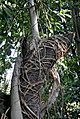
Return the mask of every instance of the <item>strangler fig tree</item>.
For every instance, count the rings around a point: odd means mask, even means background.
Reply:
[[[58,73],[55,68],[56,67],[53,67],[57,60],[64,56],[64,55],[68,50],[71,44],[72,36],[72,34],[71,33],[64,35],[56,35],[46,39],[41,39],[39,35],[39,33],[37,19],[35,8],[34,0],[28,0],[29,10],[31,22],[31,29],[33,38],[32,39],[32,43],[31,43],[29,48],[27,49],[26,41],[25,43],[23,40],[24,47],[22,47],[22,51],[20,55],[20,56],[17,57],[15,64],[12,80],[11,91],[11,119],[40,119],[42,118],[44,114],[46,109],[52,105],[56,99],[56,98],[58,95],[59,90],[60,86],[60,78]],[[48,99],[45,101],[43,100],[42,95],[42,91],[44,83],[45,82],[49,79],[47,78],[51,78],[52,86],[53,87],[52,90],[51,94],[48,95]],[[26,48],[26,53],[25,51]]]

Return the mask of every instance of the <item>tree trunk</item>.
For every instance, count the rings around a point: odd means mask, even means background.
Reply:
[[[34,0],[29,0],[29,8],[31,21],[31,26],[32,34],[34,39],[37,37],[39,37],[39,33],[38,26],[37,17],[35,9]]]
[[[23,119],[22,113],[21,109],[19,96],[18,87],[19,83],[20,71],[21,61],[21,57],[19,57],[21,56],[17,57],[16,62],[14,67],[13,78],[12,76],[12,80],[11,84],[12,82],[11,89],[11,119]]]
[[[36,47],[38,44],[40,38],[39,33],[38,24],[36,12],[35,7],[34,0],[28,0],[29,5],[29,9],[31,22],[31,28],[33,39],[31,49],[36,48]]]
[[[26,119],[41,119],[44,114],[45,111],[48,106],[52,106],[51,105],[53,101],[53,104],[56,99],[58,92],[60,84],[59,77],[58,79],[58,74],[54,71],[52,70],[53,66],[60,57],[64,56],[64,55],[67,51],[70,45],[70,40],[69,41],[68,37],[71,37],[70,39],[72,39],[71,34],[70,36],[68,33],[67,37],[66,37],[59,35],[54,36],[48,39],[44,39],[41,41],[39,43],[37,47],[37,52],[35,48],[33,51],[28,51],[32,53],[29,53],[28,53],[26,58],[26,59],[22,61],[20,77],[19,79],[20,81],[19,86],[19,90],[21,105],[22,112],[23,114],[23,118]],[[51,71],[52,76],[53,84],[54,82],[54,87],[51,94],[46,102],[43,101],[41,97],[42,92],[41,91],[43,87],[44,82],[49,78],[50,74]],[[28,56],[28,54],[30,54],[30,56]]]
[[[76,6],[78,2],[79,4],[79,0],[73,0],[73,4],[74,8],[73,6],[72,10],[73,24],[73,29],[75,33],[75,39],[77,51],[77,55],[80,56],[80,14],[79,16],[80,12],[79,6],[80,5]]]

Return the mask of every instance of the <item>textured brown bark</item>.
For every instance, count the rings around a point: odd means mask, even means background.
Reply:
[[[79,0],[73,0],[73,4],[74,8],[73,6],[72,11],[73,25],[73,30],[75,34],[75,39],[77,51],[77,55],[80,56],[80,17],[79,13],[80,15],[80,10],[79,5],[76,4],[79,4]]]
[[[46,102],[44,102],[41,98],[41,89],[43,88],[44,80],[45,82],[48,78],[53,66],[60,57],[64,56],[64,55],[67,51],[71,43],[70,41],[72,38],[72,34],[69,34],[65,36],[57,35],[52,37],[48,39],[44,39],[40,41],[36,48],[32,51],[28,51],[30,52],[27,54],[24,63],[22,60],[21,68],[20,66],[21,70],[19,81],[19,92],[21,104],[22,114],[23,112],[23,118],[26,119],[40,119],[42,114],[46,108],[49,103],[52,103],[51,99],[52,99],[53,96],[53,102],[55,97],[53,95],[55,95],[57,89],[55,89],[52,95],[52,97],[48,98],[50,99]],[[59,82],[54,86],[56,86]],[[27,55],[30,54],[29,56]],[[53,79],[54,81],[54,76]],[[69,40],[68,38],[69,36]],[[53,73],[52,74],[53,76]]]

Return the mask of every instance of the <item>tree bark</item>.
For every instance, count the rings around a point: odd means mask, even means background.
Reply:
[[[33,40],[32,44],[30,48],[29,52],[27,52],[26,57],[24,60],[19,57],[18,58],[15,65],[12,81],[11,98],[11,118],[14,119],[41,119],[45,110],[47,106],[45,105],[51,105],[53,100],[53,104],[57,96],[56,94],[58,94],[58,90],[60,83],[58,79],[59,79],[57,76],[57,78],[52,77],[52,79],[54,83],[54,87],[52,91],[52,94],[46,102],[43,101],[41,97],[42,92],[41,91],[45,80],[46,82],[49,77],[49,74],[52,70],[53,65],[57,62],[56,61],[66,53],[70,45],[70,39],[67,38],[69,37],[66,37],[59,35],[54,36],[48,39],[46,39],[40,40],[38,28],[37,18],[35,10],[34,1],[35,0],[29,0],[29,4],[31,21],[31,25]],[[53,76],[53,71],[52,74]],[[58,74],[56,75],[58,76]]]
[[[37,47],[37,52],[35,48],[32,53],[31,51],[29,58],[26,57],[25,61],[23,62],[22,60],[21,71],[19,87],[19,91],[21,104],[22,114],[23,112],[23,118],[26,119],[41,119],[44,114],[45,111],[48,106],[52,106],[51,105],[53,101],[53,104],[56,99],[58,92],[58,91],[60,84],[59,78],[57,73],[55,73],[57,71],[52,71],[52,68],[58,59],[62,57],[67,52],[69,47],[71,43],[69,39],[68,40],[68,36],[71,40],[72,38],[69,33],[68,35],[66,34],[67,37],[66,37],[59,35],[54,36],[48,39],[44,39],[41,41],[39,43]],[[44,82],[49,78],[49,74],[51,71],[52,75],[52,78],[54,85],[51,95],[45,103],[43,99],[42,101],[41,94],[42,93],[41,91],[43,87]],[[54,72],[56,75],[57,77],[58,78],[53,78],[55,77]]]
[[[80,1],[78,0],[73,0],[73,6],[72,11],[73,25],[73,29],[75,33],[75,39],[77,51],[77,55],[80,56],[80,14],[79,16],[80,12],[79,5],[76,4]],[[76,5],[77,5],[77,6],[76,7]],[[79,61],[79,63],[80,63],[80,62]]]
[[[11,119],[23,119],[21,108],[19,96],[18,88],[19,82],[20,72],[21,60],[22,60],[20,56],[18,57],[17,58],[15,63],[14,70],[12,80],[11,84],[12,82],[11,89]]]
[[[37,46],[40,39],[39,33],[38,24],[36,12],[35,7],[34,0],[30,0],[28,1],[29,5],[29,9],[31,22],[31,28],[33,39],[31,46],[31,49],[36,48],[36,46]]]
[[[39,37],[39,33],[38,26],[37,17],[36,13],[35,8],[34,0],[29,0],[29,8],[31,21],[31,26],[32,34],[34,39],[37,37]]]

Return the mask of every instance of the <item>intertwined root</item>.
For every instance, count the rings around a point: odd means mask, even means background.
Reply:
[[[66,53],[68,49],[68,45],[70,44],[69,39],[63,36],[58,35],[53,37],[52,37],[46,40],[41,40],[36,48],[31,51],[30,50],[31,54],[30,53],[26,54],[26,58],[22,61],[21,69],[21,73],[19,81],[19,90],[21,105],[23,116],[24,119],[28,118],[29,119],[38,119],[39,116],[41,116],[45,109],[51,106],[51,104],[55,101],[59,91],[60,85],[60,79],[57,71],[53,67],[57,60],[61,57]],[[51,73],[52,76],[51,77],[52,83],[51,81],[52,85],[51,84],[52,89],[50,93],[49,93],[47,101],[45,103],[44,101],[41,97],[42,92],[41,92],[44,85],[44,82],[47,81]]]

